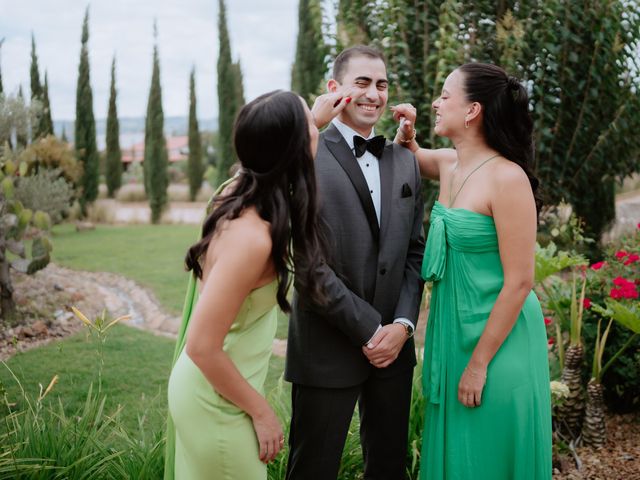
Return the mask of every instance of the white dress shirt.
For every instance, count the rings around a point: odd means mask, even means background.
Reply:
[[[362,171],[369,189],[375,210],[379,227],[380,225],[381,193],[381,187],[379,165],[379,159],[367,150],[361,157],[355,157]],[[353,139],[354,135],[362,136],[360,134],[342,122],[338,118],[334,118],[332,122],[344,138],[350,149],[354,152],[354,143]],[[407,318],[402,317],[394,320],[394,323],[399,323],[404,325],[408,325],[415,331],[415,325]],[[375,137],[375,130],[373,127],[370,134],[365,140]],[[377,334],[381,327],[380,325],[374,335]]]
[[[381,190],[379,166],[379,159],[367,150],[362,156],[356,159],[362,171],[369,189],[375,210],[378,221],[380,227]],[[342,135],[352,152],[354,151],[354,143],[353,139],[354,135],[362,136],[350,127],[346,125],[336,118],[334,118],[333,123]],[[372,128],[370,135],[365,139],[367,140],[375,136],[375,130]]]

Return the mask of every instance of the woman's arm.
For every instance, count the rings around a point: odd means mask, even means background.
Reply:
[[[512,329],[519,315],[525,300],[533,286],[535,264],[536,220],[536,208],[530,184],[526,175],[519,166],[510,162],[497,166],[492,189],[491,208],[498,236],[499,252],[504,274],[504,283],[495,303],[480,339],[460,380],[458,395],[460,402],[470,407],[480,404],[488,366]]]
[[[417,115],[416,109],[411,104],[401,104],[390,108],[393,112],[393,117],[396,121],[400,122],[394,142],[399,144],[410,150],[414,153],[422,177],[434,180],[440,180],[441,172],[445,165],[449,165],[457,160],[456,151],[450,148],[438,149],[432,149],[420,148],[415,138],[416,132],[414,127]]]
[[[195,310],[191,319],[186,344],[186,352],[218,393],[247,413],[252,419],[260,447],[260,459],[266,463],[274,458],[282,446],[283,433],[278,419],[266,400],[245,379],[223,349],[224,340],[244,301],[253,288],[257,287],[271,269],[270,258],[272,245],[268,227],[255,213],[245,212],[241,217],[226,223],[208,249],[206,261],[211,267],[206,278]]]

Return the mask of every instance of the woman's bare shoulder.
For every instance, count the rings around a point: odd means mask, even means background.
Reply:
[[[245,209],[237,218],[229,220],[222,220],[220,225],[216,228],[216,232],[208,247],[205,259],[206,264],[205,270],[210,269],[217,260],[223,257],[227,260],[234,260],[237,256],[238,260],[260,264],[266,263],[270,259],[272,248],[272,241],[270,229],[270,223],[261,218],[253,206]]]

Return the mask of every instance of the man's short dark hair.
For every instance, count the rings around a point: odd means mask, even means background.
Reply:
[[[361,56],[375,59],[379,59],[386,65],[386,61],[382,53],[375,48],[364,45],[357,45],[352,47],[351,47],[344,50],[337,56],[334,62],[332,74],[332,78],[341,83],[350,58],[357,57]]]

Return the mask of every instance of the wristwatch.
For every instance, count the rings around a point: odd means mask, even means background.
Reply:
[[[404,323],[404,326],[408,337],[412,337],[414,334],[414,330],[413,326],[407,323]]]
[[[413,336],[414,334],[414,329],[412,325],[408,322],[402,321],[397,321],[393,323],[398,323],[402,325],[405,329],[406,333],[409,338]]]

